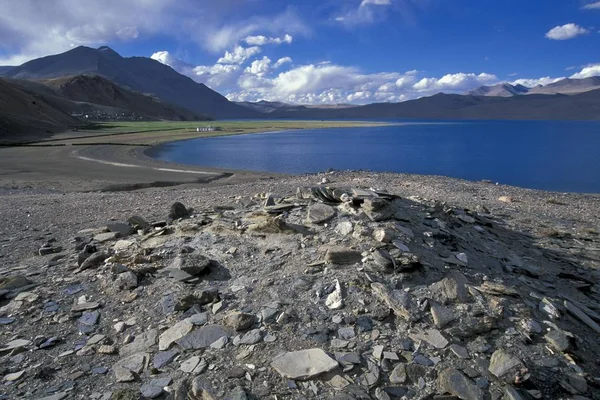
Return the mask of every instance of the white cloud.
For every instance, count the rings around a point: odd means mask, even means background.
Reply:
[[[253,61],[250,66],[245,69],[245,72],[257,76],[262,77],[270,72],[270,68],[271,60],[265,55],[262,59]]]
[[[495,75],[484,73],[477,74],[471,73],[456,73],[454,74],[448,74],[438,79],[436,78],[424,78],[414,84],[414,88],[418,91],[425,91],[425,92],[450,90],[455,91],[464,91],[479,85],[489,84],[497,81],[498,79]]]
[[[287,63],[291,63],[292,62],[292,58],[288,57],[283,57],[279,59],[278,59],[273,66],[274,69],[276,69],[283,65]]]
[[[584,9],[600,9],[600,1],[595,1],[595,2],[587,4],[582,7]]]
[[[541,85],[544,86],[561,80],[566,77],[550,78],[552,77],[542,77],[540,78],[524,78],[518,79],[509,83],[513,85],[520,85],[531,88]]]
[[[391,5],[391,0],[362,0],[360,7],[363,7],[371,5]]]
[[[248,59],[257,54],[261,52],[260,47],[255,46],[253,47],[245,48],[241,46],[236,46],[232,52],[226,51],[223,57],[219,58],[216,63],[225,64],[242,64]]]
[[[280,44],[284,43],[291,44],[293,40],[293,36],[286,34],[282,37],[267,37],[263,35],[251,36],[246,37],[244,40],[248,45],[255,46],[261,46],[269,44]]]
[[[566,40],[571,39],[589,32],[588,30],[584,28],[573,23],[569,23],[561,26],[556,26],[546,33],[545,37],[552,40]]]
[[[84,4],[79,0],[56,0],[50,1],[20,0],[18,1],[3,1],[0,16],[0,48],[5,55],[0,61],[0,65],[16,65],[41,56],[62,52],[79,45],[101,45],[113,41],[125,41],[134,39],[141,35],[162,31],[169,22],[163,15],[167,7],[174,0],[107,0],[100,2],[88,2]]]
[[[586,78],[596,76],[600,76],[600,64],[590,64],[582,69],[581,71],[576,73],[571,76],[571,78],[578,79]]]
[[[256,7],[243,0],[200,1],[194,0],[112,0],[92,1],[70,0],[0,0],[0,65],[17,65],[34,58],[63,52],[79,45],[97,46],[159,35],[165,35],[177,40],[184,38],[207,50],[220,53],[233,47],[247,37],[259,33],[288,43],[293,35],[307,36],[312,32],[292,7],[275,14],[267,8],[258,14]],[[231,17],[235,10],[236,18]]]

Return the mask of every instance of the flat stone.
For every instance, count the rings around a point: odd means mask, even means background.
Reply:
[[[170,377],[164,377],[158,378],[153,379],[149,382],[142,385],[140,391],[143,397],[148,398],[156,398],[163,394],[164,388],[170,384],[172,380]]]
[[[120,356],[127,356],[131,354],[145,352],[151,349],[151,347],[155,346],[158,338],[158,331],[155,329],[151,329],[137,336],[133,342],[126,345],[122,346],[119,352]]]
[[[248,329],[254,325],[255,319],[255,315],[234,311],[229,313],[224,317],[223,321],[224,325],[228,326],[232,328],[237,331],[240,331]]]
[[[382,283],[374,282],[371,286],[372,291],[375,296],[392,310],[396,316],[407,319],[409,321],[413,321],[417,319],[417,309],[416,305],[409,294],[403,291],[390,289]]]
[[[153,366],[158,369],[159,369],[168,364],[179,354],[179,350],[172,350],[170,351],[159,351],[153,358]]]
[[[12,324],[15,320],[15,318],[11,318],[4,317],[0,318],[0,325],[7,325]]]
[[[430,312],[431,312],[434,323],[437,328],[443,328],[453,321],[457,318],[453,311],[448,308],[443,306],[436,302],[432,302],[430,308]]]
[[[391,384],[401,384],[405,383],[407,379],[406,368],[405,364],[401,363],[398,363],[394,368],[390,374],[389,379]]]
[[[10,373],[5,375],[4,374],[3,381],[7,382],[11,382],[19,380],[25,373],[25,370],[24,370],[13,373]]]
[[[166,350],[170,347],[172,343],[188,334],[195,326],[186,320],[184,320],[177,323],[170,328],[165,331],[160,335],[159,342],[159,350]]]
[[[490,360],[490,364],[488,370],[499,379],[507,381],[513,381],[516,375],[516,371],[520,369],[523,365],[521,361],[515,357],[500,349],[495,351],[492,355]]]
[[[229,340],[227,336],[224,336],[218,339],[210,345],[211,348],[216,349],[222,349],[225,347]]]
[[[117,382],[128,382],[133,381],[135,377],[134,373],[137,374],[141,373],[145,367],[149,356],[147,353],[136,353],[122,359],[115,363],[112,368],[116,378]]]
[[[417,354],[413,359],[413,362],[420,365],[429,366],[433,366],[434,364],[434,362],[430,359],[421,354]]]
[[[429,286],[432,293],[433,298],[442,304],[446,304],[450,302],[457,302],[464,303],[468,301],[469,295],[466,286],[468,282],[467,278],[462,273],[455,271],[451,271],[445,278]]]
[[[376,241],[384,243],[389,243],[394,239],[396,235],[395,233],[396,232],[391,229],[385,228],[379,228],[381,229],[376,229],[373,233],[373,237]]]
[[[336,278],[335,284],[335,288],[333,292],[328,295],[326,299],[325,304],[328,308],[333,310],[340,309],[343,305],[343,295],[342,288],[340,282]]]
[[[259,329],[255,329],[248,332],[242,336],[236,344],[243,345],[251,345],[256,344],[262,341],[263,334],[261,330]]]
[[[475,383],[458,370],[451,368],[447,368],[439,373],[437,380],[437,382],[440,392],[447,392],[457,397],[462,400],[484,400],[484,395],[482,389],[478,387]]]
[[[1,347],[0,348],[0,353],[7,352],[9,352],[15,349],[19,349],[30,345],[33,343],[29,340],[21,339],[17,339],[7,343]]]
[[[130,247],[134,244],[134,242],[129,240],[118,240],[113,247],[114,250],[122,250],[126,249]]]
[[[227,337],[231,336],[231,332],[223,326],[214,324],[210,324],[204,326],[189,333],[185,336],[175,341],[177,344],[184,349],[188,350],[195,349],[193,350],[208,348],[209,346],[220,338],[225,336]]]
[[[462,346],[455,344],[453,344],[449,346],[449,348],[458,358],[463,359],[467,359],[469,358],[469,354],[466,348]]]
[[[323,223],[331,219],[335,216],[336,212],[334,208],[330,206],[325,204],[317,203],[309,207],[308,212],[308,221],[312,223],[317,224]]]
[[[274,359],[271,364],[272,368],[285,378],[304,380],[312,378],[326,372],[334,370],[339,365],[336,361],[330,357],[320,348],[309,349],[286,353]]]
[[[55,394],[41,398],[37,399],[38,400],[61,400],[67,397],[69,395],[65,392],[60,392]]]
[[[106,227],[108,231],[113,233],[117,233],[122,237],[124,237],[130,235],[134,230],[130,224],[125,222],[112,221],[108,223]]]
[[[435,329],[430,329],[421,333],[409,335],[411,339],[416,341],[420,340],[424,341],[434,347],[438,349],[442,349],[446,347],[450,342],[443,336],[439,330]]]
[[[193,372],[196,367],[197,367],[201,360],[199,356],[193,356],[182,363],[181,362],[180,369],[180,370],[186,373],[190,373]]]
[[[208,314],[206,313],[196,313],[185,319],[194,326],[200,326],[205,324],[208,320]]]
[[[22,275],[17,275],[4,278],[0,278],[0,290],[5,290],[9,291],[23,287],[33,284],[29,279]]]
[[[93,311],[89,312],[84,312],[78,321],[80,323],[88,326],[92,326],[96,325],[99,319],[100,315],[101,314],[97,311]]]
[[[547,333],[544,337],[548,343],[554,347],[557,351],[564,352],[569,348],[570,342],[569,344],[569,339],[565,333],[561,331],[557,330],[552,330]]]
[[[95,236],[94,237],[94,241],[99,242],[97,243],[102,243],[113,240],[117,239],[121,235],[117,232],[109,232],[105,233],[102,233]]]
[[[504,387],[504,396],[503,400],[525,400],[513,386],[508,385]]]

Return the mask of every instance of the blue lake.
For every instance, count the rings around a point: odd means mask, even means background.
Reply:
[[[557,191],[600,193],[600,122],[546,121],[479,121],[471,122],[429,123],[363,128],[340,128],[252,134],[181,141],[160,146],[150,152],[150,156],[164,161],[222,168],[287,173],[308,173],[324,171],[330,168],[341,170],[363,170],[438,175],[474,180],[489,179],[500,183],[529,188]]]

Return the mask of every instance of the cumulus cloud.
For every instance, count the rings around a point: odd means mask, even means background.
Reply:
[[[261,52],[261,48],[257,46],[246,48],[240,46],[236,46],[232,52],[226,51],[224,56],[218,59],[217,63],[224,64],[243,64],[247,60],[253,56]]]
[[[5,54],[0,61],[0,65],[17,65],[34,58],[64,51],[79,45],[99,45],[114,41],[125,41],[134,39],[143,34],[161,31],[170,20],[162,15],[173,0],[107,0],[100,2],[88,2],[84,5],[78,0],[58,0],[52,1],[21,0],[3,2],[0,18],[0,54]]]
[[[520,85],[531,88],[541,85],[543,86],[565,79],[565,77],[552,78],[547,76],[548,77],[534,78],[523,78],[515,80],[509,83],[513,85]]]
[[[600,1],[595,1],[597,2],[590,3],[583,6],[583,7],[581,8],[590,10],[593,9],[600,9]]]
[[[277,60],[273,66],[274,69],[276,69],[287,63],[291,63],[292,62],[292,58],[288,57],[282,57]]]
[[[600,64],[591,64],[587,66],[586,66],[580,71],[572,75],[571,78],[578,79],[586,78],[596,76],[600,76]]]
[[[209,51],[220,53],[240,43],[244,38],[260,33],[267,39],[273,38],[275,43],[280,39],[284,43],[291,41],[292,35],[310,35],[310,29],[297,14],[294,8],[288,8],[276,14],[265,8],[265,13],[257,15],[255,6],[244,0],[227,0],[201,2],[194,0],[105,0],[101,1],[61,0],[43,1],[37,0],[3,0],[0,15],[0,65],[17,65],[34,58],[65,51],[79,45],[96,46],[158,35],[169,36],[174,39],[184,38]],[[231,17],[234,10],[236,17]]]
[[[418,91],[430,92],[435,90],[440,91],[450,90],[455,91],[463,91],[478,85],[490,84],[498,80],[496,76],[492,74],[484,73],[477,74],[471,73],[457,73],[453,74],[447,74],[438,79],[436,78],[424,78],[415,83],[413,87]]]
[[[282,37],[267,37],[263,35],[251,36],[246,37],[244,40],[248,45],[255,46],[261,46],[269,44],[280,44],[284,43],[291,44],[293,40],[293,36],[286,34]]]
[[[572,39],[578,36],[586,34],[590,31],[580,26],[573,23],[569,23],[561,26],[556,26],[546,33],[545,37],[552,40],[565,40]]]
[[[250,65],[250,66],[245,69],[245,72],[254,75],[261,77],[264,76],[270,72],[271,59],[264,55],[263,58],[259,60],[254,60]]]

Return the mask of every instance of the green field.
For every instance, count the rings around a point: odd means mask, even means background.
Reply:
[[[161,121],[149,122],[108,122],[98,123],[92,126],[74,131],[58,134],[43,142],[79,144],[109,143],[148,145],[186,139],[263,132],[286,130],[336,128],[375,126],[389,125],[385,123],[351,121],[305,121],[251,120],[249,121],[208,121],[186,122]],[[196,129],[211,126],[220,129],[215,131],[197,132]]]

